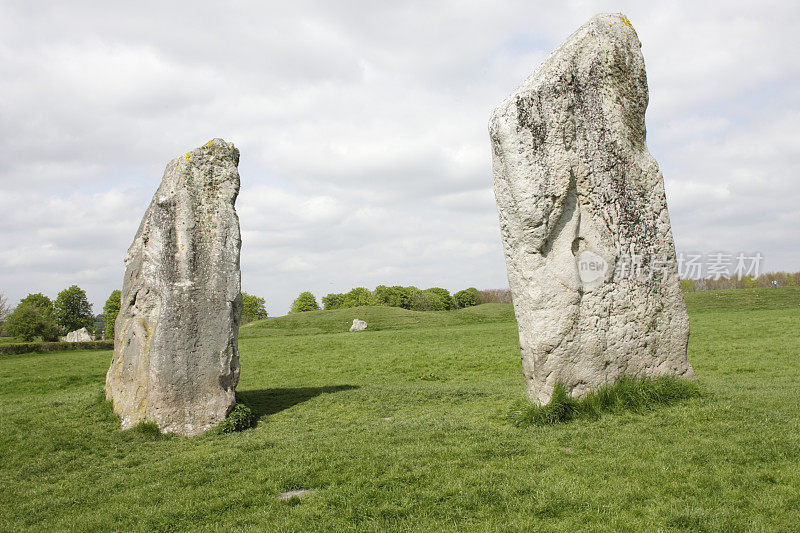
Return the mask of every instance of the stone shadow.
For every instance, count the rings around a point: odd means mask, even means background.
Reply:
[[[250,407],[257,419],[280,412],[293,406],[311,399],[322,394],[326,394],[349,390],[358,389],[358,386],[348,385],[330,385],[332,386],[314,387],[284,388],[257,390],[236,391],[237,401],[244,403]]]

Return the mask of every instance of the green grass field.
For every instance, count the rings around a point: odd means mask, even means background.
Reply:
[[[703,396],[641,414],[626,412],[551,426],[516,427],[506,418],[511,406],[523,396],[516,327],[511,306],[496,304],[455,312],[421,313],[385,308],[352,309],[275,318],[242,328],[240,394],[260,418],[257,427],[239,433],[155,439],[146,433],[118,430],[118,421],[98,397],[112,353],[99,351],[7,356],[0,358],[0,530],[271,530],[280,531],[399,530],[440,531],[589,530],[704,531],[797,530],[800,515],[800,288],[765,289],[688,293],[692,330],[689,353]],[[366,333],[344,333],[356,315],[371,323]],[[303,499],[278,500],[281,491],[312,489]]]

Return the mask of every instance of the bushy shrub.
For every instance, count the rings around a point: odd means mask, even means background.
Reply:
[[[217,425],[217,431],[221,433],[228,433],[242,431],[253,426],[256,420],[252,410],[246,405],[238,402],[234,407],[230,414]]]
[[[98,349],[113,349],[114,345],[114,341],[87,341],[83,342],[38,342],[16,343],[0,344],[0,355],[7,355],[29,353],[41,353],[57,351],[68,351]]]
[[[24,299],[7,318],[4,328],[11,336],[18,337],[28,342],[32,341],[40,337],[46,341],[58,341],[58,329],[56,321],[50,308],[43,307],[39,307],[29,300]]]
[[[344,308],[345,295],[341,293],[332,293],[327,295],[322,298],[322,302],[325,310],[331,310],[340,309]]]
[[[488,303],[512,303],[511,293],[509,289],[487,289],[478,291],[477,298],[477,305]]]
[[[421,290],[415,286],[410,287],[378,285],[373,292],[363,287],[354,288],[347,293],[331,293],[322,298],[323,305],[325,310],[330,310],[372,305],[394,307],[418,311],[449,310],[478,304],[478,298],[479,292],[474,287],[457,292],[458,300],[445,289],[437,287]]]
[[[413,286],[407,288],[410,301],[410,309],[417,311],[428,311],[435,310],[429,294]]]
[[[454,294],[454,298],[457,308],[464,308],[477,305],[478,292],[476,288],[470,286],[470,288],[459,291]]]
[[[429,288],[422,292],[428,296],[433,310],[450,310],[455,309],[456,306],[453,298],[447,290],[442,288],[435,287],[433,288]]]
[[[410,288],[399,286],[394,286],[388,287],[384,285],[379,285],[373,293],[373,300],[376,305],[404,308],[405,309],[411,309],[412,305],[411,292]]]
[[[429,289],[421,290],[416,287],[412,286],[406,288],[410,304],[409,309],[417,311],[431,311],[444,310],[448,308],[448,300],[453,300],[448,296],[446,300],[441,293],[434,289]]]
[[[256,320],[261,320],[269,317],[265,308],[265,299],[242,292],[242,309],[241,320],[243,324]]]
[[[309,290],[301,293],[293,303],[290,311],[294,313],[299,312],[304,312],[318,310],[319,306],[314,295]]]
[[[753,276],[743,276],[741,281],[743,286],[743,288],[753,288],[758,287],[758,279]]]
[[[747,275],[728,277],[724,276],[717,279],[712,278],[690,279],[682,279],[680,282],[684,292],[727,289],[742,289],[758,287],[785,286],[795,286],[800,285],[800,272],[793,273],[781,272],[762,273],[757,277],[751,275]]]
[[[103,309],[103,315],[105,323],[105,338],[112,340],[114,339],[115,331],[115,322],[121,308],[121,290],[113,290],[106,302]]]
[[[758,277],[758,286],[797,286],[800,282],[800,272],[794,273],[776,272],[774,273],[765,273]]]
[[[371,305],[373,301],[371,292],[367,289],[363,287],[358,287],[353,289],[344,295],[344,302],[343,306],[346,308],[365,306]]]

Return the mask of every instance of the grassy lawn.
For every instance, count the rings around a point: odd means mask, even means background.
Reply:
[[[268,320],[242,328],[240,394],[260,418],[256,428],[235,434],[154,440],[134,431],[120,432],[118,422],[98,398],[112,353],[95,351],[0,357],[0,530],[98,530],[247,529],[255,531],[404,530],[434,531],[583,530],[793,530],[800,522],[800,288],[770,288],[688,294],[692,329],[689,353],[703,396],[643,414],[624,413],[552,426],[517,428],[505,418],[511,406],[523,395],[518,343],[512,306],[496,304],[450,313],[421,313],[385,308],[317,312]],[[355,316],[371,323],[366,332],[344,334]],[[281,491],[312,489],[303,499],[278,500]]]

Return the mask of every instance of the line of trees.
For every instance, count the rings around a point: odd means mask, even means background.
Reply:
[[[104,306],[102,314],[94,316],[84,290],[75,284],[59,293],[55,301],[40,293],[30,294],[21,300],[15,308],[11,308],[6,297],[0,292],[0,332],[29,341],[39,338],[46,341],[56,341],[60,336],[83,327],[96,334],[104,332],[107,339],[114,339],[116,319],[121,308],[121,294],[119,290],[112,291]],[[509,289],[492,289],[478,290],[472,287],[459,291],[452,295],[446,289],[435,287],[422,290],[413,286],[408,287],[379,285],[372,291],[362,287],[355,288],[346,293],[332,293],[322,297],[322,308],[329,310],[365,306],[385,306],[424,311],[458,309],[486,303],[512,303]],[[775,272],[753,277],[688,280],[681,280],[682,290],[687,291],[778,286],[800,286],[800,273]],[[242,293],[242,324],[268,318],[264,298]],[[303,312],[321,309],[312,292],[305,291],[299,295],[292,305],[291,312]]]
[[[56,341],[65,334],[85,327],[92,334],[105,334],[105,339],[113,339],[115,334],[115,322],[121,308],[121,290],[113,290],[104,305],[102,314],[96,316],[92,315],[92,306],[87,299],[85,291],[76,285],[59,292],[55,302],[42,293],[30,294],[21,300],[15,308],[11,309],[5,296],[0,292],[0,329],[3,333],[29,342],[40,338],[44,341]],[[264,299],[242,292],[242,323],[268,318]]]
[[[80,287],[74,285],[58,293],[55,301],[40,293],[30,294],[21,300],[13,311],[9,310],[6,298],[2,296],[2,309],[0,313],[3,324],[3,330],[9,335],[30,341],[40,338],[46,341],[57,341],[59,335],[85,327],[91,331],[95,330],[95,318],[85,293]]]
[[[438,287],[422,289],[412,286],[407,287],[379,285],[372,291],[363,287],[357,287],[346,293],[332,293],[322,297],[322,307],[326,310],[330,310],[366,306],[382,306],[397,307],[411,310],[428,311],[450,310],[473,306],[478,304],[480,291],[472,287],[459,291],[452,295],[448,290]],[[315,296],[311,292],[305,291],[299,295],[292,305],[291,312],[302,312],[320,309]]]
[[[800,272],[791,273],[783,272],[776,272],[762,274],[757,277],[752,276],[732,277],[721,277],[717,279],[710,278],[706,279],[682,279],[680,282],[684,292],[689,292],[707,290],[730,289],[736,289],[777,286],[800,286]]]

